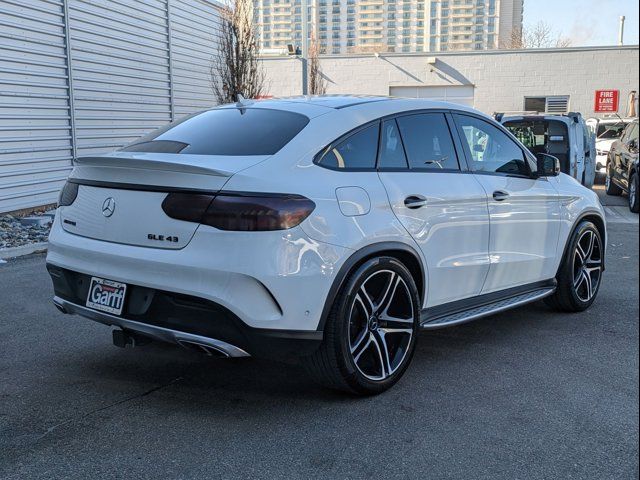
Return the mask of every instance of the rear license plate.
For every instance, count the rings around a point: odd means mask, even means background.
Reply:
[[[122,313],[126,290],[126,284],[121,283],[92,276],[88,296],[86,303],[87,307],[117,315]]]

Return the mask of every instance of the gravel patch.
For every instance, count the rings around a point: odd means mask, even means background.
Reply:
[[[0,215],[0,249],[4,249],[23,246],[35,243],[41,243],[47,241],[51,224],[49,223],[43,226],[33,225],[24,225],[20,222],[19,217],[11,215]],[[37,212],[30,215],[43,215],[45,212]]]

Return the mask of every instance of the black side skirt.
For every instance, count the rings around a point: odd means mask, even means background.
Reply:
[[[503,311],[538,300],[552,294],[556,290],[557,283],[555,279],[548,280],[508,289],[503,291],[486,294],[425,309],[421,313],[421,328],[426,329],[442,328],[463,323]]]

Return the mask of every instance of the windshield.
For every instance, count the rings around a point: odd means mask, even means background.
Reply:
[[[622,123],[618,123],[616,124],[599,124],[597,134],[597,139],[616,139],[620,137],[626,126],[626,124]]]
[[[309,117],[288,111],[257,108],[221,108],[194,114],[154,131],[125,147],[122,151],[141,152],[236,156],[269,155],[275,154],[297,135],[309,123]]]

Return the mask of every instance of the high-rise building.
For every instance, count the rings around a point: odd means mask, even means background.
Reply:
[[[521,31],[522,26],[523,0],[307,0],[310,35],[315,35],[320,53],[333,54],[368,52],[433,52],[457,50],[483,50],[497,48],[511,38],[513,30]],[[254,0],[254,16],[257,23],[261,47],[264,54],[285,52],[289,46],[298,47],[302,44],[302,0]]]

